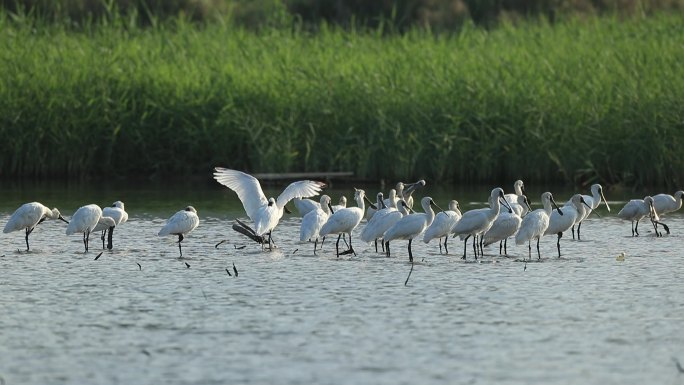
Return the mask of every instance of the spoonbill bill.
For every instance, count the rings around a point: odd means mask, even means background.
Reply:
[[[48,219],[58,219],[68,223],[70,222],[63,218],[57,208],[50,209],[39,202],[31,202],[22,205],[13,213],[4,228],[3,233],[7,233],[24,229],[25,231],[25,240],[27,248],[27,252],[30,250],[28,238],[37,225]]]
[[[522,220],[520,228],[515,237],[517,245],[523,245],[526,240],[528,243],[528,255],[531,261],[531,241],[536,238],[537,242],[538,259],[540,259],[539,242],[541,237],[543,236],[549,225],[550,216],[554,206],[559,215],[563,215],[563,211],[559,208],[550,192],[544,192],[541,196],[541,201],[543,205],[543,208],[535,210],[527,214]]]
[[[243,172],[225,168],[215,167],[214,177],[218,182],[236,192],[247,214],[255,225],[254,230],[247,228],[248,232],[253,232],[257,241],[263,245],[264,241],[263,237],[268,233],[268,241],[269,249],[272,249],[272,231],[277,225],[283,214],[285,206],[289,201],[296,197],[303,198],[317,195],[326,184],[320,182],[305,180],[292,183],[278,196],[277,200],[273,198],[267,199],[264,194],[258,180],[252,176]]]
[[[178,235],[178,245],[180,256],[182,258],[182,252],[181,243],[186,235],[195,229],[199,224],[199,218],[196,209],[192,206],[187,206],[186,208],[177,212],[167,220],[167,222],[158,233],[158,236],[174,235]]]

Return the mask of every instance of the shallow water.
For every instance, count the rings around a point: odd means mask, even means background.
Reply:
[[[298,243],[299,217],[286,216],[273,234],[279,248],[269,253],[229,229],[235,216],[244,216],[235,196],[219,189],[192,191],[174,189],[145,193],[140,189],[102,191],[95,200],[92,191],[79,192],[64,188],[53,190],[44,203],[60,207],[67,218],[81,204],[124,200],[131,219],[114,232],[114,251],[106,251],[96,260],[102,246],[98,236],[91,237],[91,250],[84,254],[80,235],[64,236],[65,223],[47,220],[30,235],[31,253],[24,252],[23,232],[0,234],[0,300],[4,309],[0,322],[0,375],[7,384],[141,383],[200,384],[246,383],[389,384],[461,383],[554,384],[683,383],[672,358],[684,359],[684,295],[681,246],[684,242],[684,217],[678,214],[666,218],[673,234],[657,239],[644,223],[640,227],[642,237],[631,238],[629,224],[614,217],[621,205],[613,201],[613,214],[602,211],[583,225],[582,241],[573,241],[568,233],[562,240],[563,259],[556,258],[555,236],[541,240],[542,262],[515,262],[527,254],[527,247],[508,244],[510,258],[498,257],[498,249],[490,246],[480,264],[461,260],[462,242],[449,239],[450,255],[440,254],[437,243],[414,242],[415,267],[407,287],[403,285],[409,270],[405,240],[393,243],[393,258],[385,258],[368,245],[354,244],[359,256],[335,258],[333,244],[327,240],[322,253],[313,256],[311,244]],[[155,236],[165,219],[188,203],[198,208],[202,224],[182,242],[185,259],[179,260],[175,239]],[[15,208],[37,191],[5,189],[0,214],[2,226]],[[444,192],[434,192],[444,206],[449,198]],[[240,277],[227,275],[235,263]],[[615,261],[620,252],[626,252],[625,261]],[[468,195],[462,202],[477,201]]]

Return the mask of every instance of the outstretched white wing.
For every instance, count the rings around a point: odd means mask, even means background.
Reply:
[[[257,179],[252,176],[240,171],[218,167],[215,167],[214,177],[218,182],[236,192],[243,205],[248,216],[254,221],[259,208],[268,204],[268,202]]]
[[[315,181],[304,180],[291,183],[277,198],[277,206],[282,209],[289,201],[295,198],[305,198],[317,195],[325,185],[324,183]]]

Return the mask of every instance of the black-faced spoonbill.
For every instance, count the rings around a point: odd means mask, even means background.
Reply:
[[[458,202],[452,199],[449,203],[449,210],[438,212],[432,222],[425,231],[423,237],[423,242],[428,244],[432,239],[439,238],[439,244],[440,254],[442,251],[442,238],[444,238],[444,245],[445,253],[448,254],[447,243],[448,237],[451,233],[454,227],[458,222],[462,216]]]
[[[668,230],[667,226],[659,222],[659,218],[657,212],[654,207],[654,201],[651,196],[647,196],[643,199],[637,199],[631,200],[625,204],[618,214],[618,217],[622,219],[631,221],[632,227],[632,236],[639,236],[638,229],[638,225],[640,220],[647,216],[649,216],[654,227],[657,237],[661,235],[657,232],[657,224],[663,225]]]
[[[560,241],[564,232],[568,230],[573,226],[580,214],[587,209],[591,210],[591,208],[586,202],[581,194],[576,194],[569,200],[570,204],[564,205],[562,209],[563,216],[555,211],[552,212],[549,219],[549,224],[543,235],[548,235],[557,234],[557,241],[558,257],[561,257]]]
[[[474,237],[473,242],[473,247],[475,255],[475,259],[477,259],[477,236],[485,233],[491,226],[499,214],[502,203],[509,211],[512,211],[504,198],[504,194],[503,189],[497,187],[492,190],[489,198],[490,208],[475,209],[465,212],[462,217],[454,227],[453,232],[454,236],[460,236],[464,243],[464,251],[462,259],[466,260],[467,240],[472,236]]]
[[[675,192],[674,196],[667,194],[658,194],[652,197],[653,199],[653,206],[656,212],[661,216],[668,213],[676,211],[680,209],[682,205],[682,195],[684,195],[684,191],[679,191]],[[669,228],[666,228],[667,234],[669,234]]]
[[[516,202],[512,203],[508,201],[512,212],[501,212],[497,217],[490,228],[486,232],[483,236],[483,243],[485,247],[496,242],[499,242],[499,255],[501,255],[503,250],[503,254],[507,256],[507,239],[516,234],[521,225],[523,213],[527,213],[529,210],[529,202],[524,194],[521,196],[515,195],[515,200],[517,201],[522,197],[522,205]]]
[[[375,241],[375,251],[378,252],[377,244],[377,240],[382,238],[384,233],[403,217],[409,214],[407,206],[403,199],[399,201],[399,208],[396,207],[395,191],[393,188],[390,192],[390,207],[388,207],[378,210],[362,231],[360,237],[361,240],[366,243]],[[385,245],[384,241],[381,241],[383,251],[385,251]]]
[[[181,243],[186,235],[195,229],[199,224],[199,218],[196,209],[192,206],[187,206],[186,208],[177,212],[171,217],[169,218],[167,222],[158,233],[158,236],[174,235],[178,235],[178,245],[180,257],[182,257]]]
[[[531,240],[536,239],[537,243],[538,259],[540,260],[539,242],[549,225],[550,216],[554,206],[559,214],[559,215],[563,215],[563,211],[559,208],[550,192],[544,192],[541,196],[541,201],[544,208],[535,210],[527,214],[523,219],[519,230],[515,238],[517,245],[523,245],[526,240],[528,243],[528,255],[531,261]]]
[[[327,221],[330,215],[330,197],[327,195],[322,195],[320,199],[320,203],[318,208],[309,212],[303,217],[300,228],[300,241],[305,241],[315,239],[314,243],[314,255],[316,252],[320,229]]]
[[[124,203],[120,201],[115,201],[111,207],[105,207],[102,211],[102,216],[111,218],[115,221],[115,226],[107,227],[105,222],[100,222],[93,230],[93,232],[102,231],[101,239],[103,244],[103,250],[105,247],[105,235],[108,230],[107,243],[107,247],[110,251],[113,247],[113,234],[114,228],[127,221],[128,219],[128,215],[124,208]]]
[[[583,205],[580,208],[579,215],[575,222],[577,226],[577,239],[580,240],[580,231],[582,223],[590,214],[594,210],[600,205],[602,200],[605,204],[607,209],[610,213],[610,208],[607,202],[603,193],[603,187],[599,184],[592,184],[591,189],[592,195],[582,195],[582,197],[586,203],[590,207],[588,208]],[[573,240],[575,237],[575,227],[573,224],[572,228]],[[572,204],[570,200],[566,204]]]
[[[364,190],[355,189],[355,200],[358,207],[346,207],[333,212],[321,229],[319,235],[324,237],[330,234],[338,234],[338,238],[336,244],[336,256],[343,255],[352,253],[356,255],[352,245],[351,239],[353,230],[359,225],[364,216],[365,208],[365,201],[367,201]],[[349,234],[349,249],[341,254],[339,251],[339,242],[343,234]],[[372,205],[372,201],[367,203]]]
[[[413,259],[411,246],[413,238],[421,234],[426,228],[432,224],[435,216],[432,206],[439,208],[434,202],[431,197],[423,197],[421,200],[421,205],[424,211],[423,213],[414,213],[403,217],[385,232],[383,236],[387,257],[390,257],[389,243],[394,240],[408,240],[408,248],[409,261],[413,263]]]
[[[252,176],[240,171],[217,167],[215,167],[214,177],[218,182],[236,192],[247,214],[254,223],[255,227],[253,231],[257,241],[264,245],[264,237],[267,233],[269,249],[272,249],[272,231],[277,225],[283,214],[285,206],[289,201],[296,197],[303,198],[317,195],[326,184],[320,182],[305,180],[292,183],[278,196],[277,200],[273,198],[267,199],[263,192],[258,180]]]
[[[20,230],[25,229],[25,240],[27,248],[26,251],[30,250],[28,238],[38,224],[42,223],[45,219],[58,219],[68,223],[70,223],[62,217],[58,209],[54,208],[51,211],[49,208],[38,202],[30,202],[22,205],[14,212],[4,227],[3,233],[7,233]]]
[[[314,211],[322,207],[319,202],[314,201],[310,199],[296,197],[293,198],[293,202],[299,213],[303,217],[312,211]]]
[[[89,236],[98,224],[102,224],[103,228],[113,227],[116,225],[114,219],[102,216],[102,210],[98,205],[90,204],[79,208],[70,219],[69,224],[66,230],[66,235],[71,235],[75,233],[83,233],[83,240],[85,252],[88,252],[89,248]]]

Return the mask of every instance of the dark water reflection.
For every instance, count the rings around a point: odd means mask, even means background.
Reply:
[[[482,263],[465,263],[460,259],[461,243],[450,239],[451,255],[440,255],[436,244],[414,243],[418,263],[406,288],[403,284],[409,269],[404,241],[395,243],[396,256],[387,260],[367,245],[356,245],[358,257],[336,259],[328,242],[320,255],[313,256],[311,244],[298,243],[299,217],[286,216],[274,234],[280,248],[267,253],[230,230],[231,219],[244,214],[234,194],[217,187],[202,184],[178,187],[135,186],[23,188],[2,185],[1,225],[18,205],[32,199],[60,208],[67,217],[83,204],[124,200],[131,219],[115,231],[114,249],[97,260],[98,238],[84,256],[80,236],[64,236],[65,224],[51,220],[40,225],[31,237],[32,253],[23,253],[23,233],[0,234],[0,302],[4,307],[0,323],[0,375],[9,384],[140,383],[203,384],[245,383],[316,384],[532,383],[549,384],[683,383],[671,357],[684,358],[682,327],[684,312],[682,249],[684,242],[684,218],[677,214],[667,219],[673,234],[657,240],[645,225],[640,238],[629,237],[629,224],[614,217],[624,198],[608,194],[614,211],[586,221],[583,242],[563,238],[564,258],[556,259],[554,239],[549,236],[542,241],[543,262],[526,264],[513,261],[527,253],[526,247],[508,245],[513,258],[500,257],[490,247]],[[174,239],[155,236],[167,217],[189,203],[197,207],[202,223],[184,242],[185,260],[179,260]],[[446,188],[425,190],[441,203],[455,198],[468,207],[479,207],[487,198],[490,186],[471,190]],[[334,200],[341,192],[352,196],[349,188],[329,191]],[[237,278],[227,276],[234,262],[241,275]],[[568,197],[572,191],[551,190],[558,197]],[[625,262],[615,261],[618,252],[626,252]],[[228,240],[217,249],[213,246],[221,239]]]

